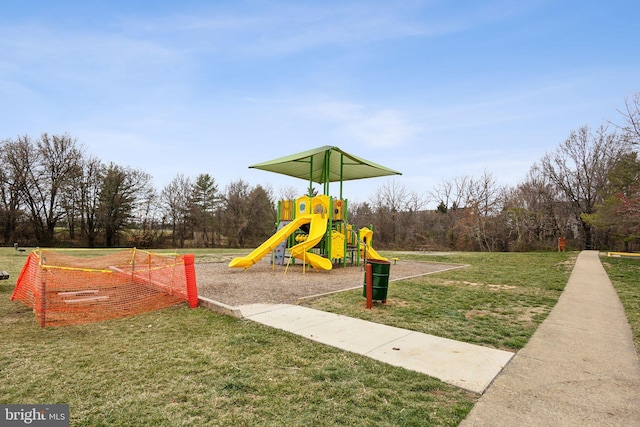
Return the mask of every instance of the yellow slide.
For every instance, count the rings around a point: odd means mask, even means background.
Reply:
[[[313,215],[302,215],[291,222],[278,231],[262,244],[248,255],[244,257],[239,257],[235,258],[229,263],[229,267],[236,268],[249,268],[255,264],[266,255],[273,251],[278,245],[299,228],[299,227],[312,221]]]
[[[371,246],[371,242],[373,233],[373,230],[366,228],[361,228],[358,233],[359,235],[359,239],[364,242],[366,250],[365,255],[367,259],[373,259],[377,260],[388,261],[388,259],[382,256]]]
[[[307,262],[314,268],[320,270],[332,270],[332,265],[331,260],[323,257],[319,255],[307,252],[308,250],[312,248],[324,237],[326,230],[328,217],[327,215],[313,214],[307,239],[303,242],[294,246],[290,250],[290,254],[296,258]]]
[[[255,264],[266,255],[273,251],[283,241],[304,224],[310,223],[310,230],[307,240],[291,248],[290,251],[291,255],[302,260],[303,258],[316,269],[330,270],[332,267],[331,261],[318,255],[310,253],[306,253],[306,251],[316,245],[322,238],[326,230],[327,218],[319,214],[309,214],[298,217],[278,231],[262,244],[245,257],[239,257],[235,258],[229,263],[229,267],[234,268],[249,268]]]

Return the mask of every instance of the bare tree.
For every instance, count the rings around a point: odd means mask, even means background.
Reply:
[[[105,177],[106,169],[105,165],[98,159],[94,157],[85,158],[82,164],[82,173],[78,188],[79,193],[80,229],[81,234],[84,236],[89,247],[95,247],[97,237],[102,228],[99,215],[100,201],[100,194],[103,187]]]
[[[134,219],[133,228],[129,242],[129,245],[136,247],[152,247],[156,238],[158,233],[154,228],[160,221],[159,197],[155,188],[150,184],[144,186],[138,196],[138,200],[132,211],[132,216]]]
[[[498,225],[502,219],[499,214],[503,211],[505,195],[505,190],[502,186],[498,185],[492,174],[485,170],[480,178],[468,180],[468,184],[465,205],[467,212],[467,217],[470,226],[467,231],[473,237],[480,249],[491,251],[505,249],[506,244],[506,240],[503,232],[504,228]]]
[[[430,193],[431,198],[438,202],[441,211],[446,211],[450,209],[457,209],[465,206],[468,199],[472,177],[468,176],[458,176],[451,180],[445,179],[433,189]]]
[[[100,194],[100,220],[104,228],[106,246],[110,247],[119,244],[119,232],[131,221],[136,203],[141,200],[150,189],[151,176],[143,171],[120,166],[111,163],[106,169]]]
[[[397,232],[399,212],[402,211],[408,197],[408,190],[406,186],[401,185],[395,180],[389,180],[377,189],[377,191],[370,198],[370,202],[375,214],[373,222],[376,232],[378,242],[394,245],[397,240]]]
[[[625,99],[625,107],[624,111],[618,111],[624,117],[625,121],[623,125],[618,127],[622,129],[625,135],[629,140],[632,143],[636,145],[640,145],[640,92],[636,92],[632,96]]]
[[[228,245],[242,247],[261,243],[275,231],[276,213],[273,194],[271,188],[259,185],[252,187],[245,181],[240,179],[229,184],[225,189],[223,222],[225,227],[223,232],[228,238]]]
[[[497,183],[493,175],[485,170],[481,176],[477,178],[469,176],[458,176],[452,181],[443,181],[432,195],[439,201],[437,212],[445,215],[448,219],[448,231],[449,246],[454,249],[475,250],[503,250],[506,244],[504,221],[502,214],[505,197],[505,189]]]
[[[480,215],[486,217],[497,213],[501,211],[502,207],[504,188],[498,184],[494,176],[489,172],[485,170],[479,178],[469,180],[468,192],[466,198],[466,205],[473,205]]]
[[[474,199],[482,196],[473,188],[479,186],[472,176],[458,176],[451,180],[443,180],[431,193],[432,198],[438,202],[437,212],[441,214],[437,219],[439,245],[458,250],[469,250],[480,249],[475,232],[478,212],[479,200]]]
[[[351,224],[357,229],[370,226],[372,224],[374,217],[373,211],[370,204],[367,202],[349,202],[348,208],[349,222]]]
[[[31,196],[31,183],[34,179],[37,180],[37,169],[38,153],[35,145],[29,137],[25,136],[19,136],[16,140],[5,143],[3,159],[5,162],[6,176],[11,182],[12,187],[19,192],[19,199],[24,206],[28,213],[30,224],[37,242],[40,243],[45,229],[40,210],[43,208],[35,202],[35,195]]]
[[[70,189],[73,181],[79,174],[81,170],[79,164],[83,154],[82,148],[68,134],[48,136],[45,132],[35,143],[27,136],[20,137],[10,148],[7,154],[11,167],[20,169],[20,187],[21,197],[28,211],[36,239],[41,245],[53,245],[55,225],[64,217],[65,213],[62,203],[62,195]]]
[[[376,193],[370,198],[371,205],[375,213],[374,217],[374,221],[378,235],[377,240],[384,243],[389,243],[393,245],[404,244],[408,244],[407,239],[413,239],[416,233],[417,212],[423,209],[426,204],[426,200],[417,195],[415,192],[409,191],[407,187],[392,179],[377,189]]]
[[[294,187],[292,186],[284,186],[279,188],[278,195],[279,200],[294,200],[298,197],[303,195]]]
[[[26,185],[26,171],[25,167],[28,160],[23,154],[29,151],[29,147],[23,147],[19,141],[5,140],[0,143],[0,162],[3,166],[0,169],[0,224],[3,238],[6,243],[12,243],[16,241],[18,236],[17,231],[19,220],[22,214],[21,207],[21,198]]]
[[[224,227],[223,232],[228,238],[228,244],[231,246],[238,246],[242,247],[246,244],[250,226],[249,210],[250,208],[247,202],[250,192],[250,188],[249,184],[241,179],[228,184],[225,190],[224,203]]]
[[[593,245],[591,225],[582,219],[582,214],[592,214],[597,203],[602,202],[602,195],[608,183],[608,174],[611,169],[622,156],[629,151],[628,143],[614,133],[609,133],[606,127],[602,126],[593,134],[588,126],[582,126],[576,131],[571,132],[568,138],[555,151],[544,156],[540,163],[543,172],[558,191],[561,199],[571,206],[575,220],[580,224],[584,247],[590,249]]]
[[[510,248],[516,250],[534,250],[555,247],[556,240],[561,233],[559,223],[567,223],[566,213],[563,214],[556,202],[556,191],[548,178],[542,173],[538,165],[534,165],[529,171],[524,181],[509,191],[506,196],[504,209],[508,218],[507,226],[510,232]]]
[[[183,248],[186,239],[191,230],[192,221],[190,216],[191,206],[191,197],[193,189],[193,185],[190,179],[179,173],[161,192],[161,198],[164,212],[172,227],[172,244],[175,248],[176,244]]]

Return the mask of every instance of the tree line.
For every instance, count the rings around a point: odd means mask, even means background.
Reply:
[[[640,161],[636,152],[640,142],[640,91],[627,99],[621,114],[623,124],[602,125],[594,130],[586,125],[572,131],[564,142],[533,164],[523,181],[514,186],[500,186],[488,170],[479,177],[463,176],[446,179],[420,196],[395,180],[387,181],[365,202],[352,203],[349,207],[350,222],[357,227],[375,225],[375,246],[392,249],[431,249],[501,251],[554,250],[560,237],[565,238],[573,248],[616,248],[630,250],[636,247],[640,236]],[[85,153],[86,149],[68,134],[54,135],[43,133],[36,140],[26,135],[0,141],[0,243],[6,245],[111,247],[130,246],[153,248],[170,247],[255,247],[275,231],[277,199],[300,196],[285,188],[277,198],[270,186],[250,185],[240,178],[222,189],[210,174],[202,173],[194,177],[179,174],[161,190],[155,188],[150,175],[141,170],[103,161]],[[432,202],[437,208],[425,209]]]
[[[153,185],[151,176],[144,171],[112,163],[107,164],[85,153],[85,148],[68,134],[54,135],[43,133],[37,140],[26,136],[0,141],[0,242],[5,245],[63,246],[112,247],[117,246],[160,247],[209,246],[243,246],[253,244],[270,232],[276,216],[271,191],[259,185],[254,187],[241,180],[232,183],[221,193],[212,175],[202,173],[194,179],[179,174],[159,192]]]
[[[571,132],[565,141],[533,164],[522,182],[514,186],[500,186],[490,172],[486,171],[479,177],[461,176],[444,180],[429,192],[427,197],[420,197],[395,182],[388,183],[379,189],[369,202],[352,208],[359,223],[371,222],[377,226],[377,244],[391,248],[416,248],[485,251],[520,251],[556,249],[560,238],[564,238],[568,246],[577,249],[637,249],[640,235],[640,162],[637,151],[640,141],[640,93],[636,93],[626,100],[624,109],[620,111],[623,124],[607,123],[594,130],[586,125]],[[438,207],[434,210],[421,209],[429,201]]]

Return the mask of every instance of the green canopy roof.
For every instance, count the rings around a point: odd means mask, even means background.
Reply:
[[[260,163],[248,167],[282,174],[310,181],[310,187],[313,182],[325,185],[325,194],[328,194],[328,183],[333,182],[339,182],[358,179],[371,178],[392,175],[401,175],[401,173],[386,167],[345,152],[334,146],[324,146],[318,148]]]

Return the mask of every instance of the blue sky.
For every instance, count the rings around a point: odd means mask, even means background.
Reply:
[[[194,177],[200,173],[211,173],[221,188],[241,177],[252,185],[269,183],[277,194],[284,187],[307,188],[304,181],[248,168],[252,164],[329,144],[404,173],[394,181],[423,196],[444,180],[490,172],[500,184],[514,185],[522,180],[533,163],[558,146],[575,129],[586,124],[594,128],[609,120],[620,121],[625,98],[640,90],[640,3],[634,0],[591,1],[587,0],[385,1],[36,1],[4,0],[0,5],[0,139],[67,132],[99,159],[144,170],[152,175],[159,190],[179,173]],[[345,182],[344,193],[351,200],[366,201],[388,178]]]

